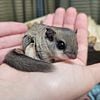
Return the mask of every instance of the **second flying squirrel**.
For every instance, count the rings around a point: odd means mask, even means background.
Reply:
[[[14,49],[9,52],[6,56],[3,62],[11,66],[12,67],[22,71],[31,72],[49,72],[54,70],[54,66],[50,63],[59,61],[63,59],[64,61],[64,57],[66,58],[75,59],[77,57],[78,47],[77,41],[76,34],[75,32],[67,28],[64,28],[49,26],[41,24],[34,24],[31,29],[28,30],[25,34],[23,38],[22,43],[23,49]]]

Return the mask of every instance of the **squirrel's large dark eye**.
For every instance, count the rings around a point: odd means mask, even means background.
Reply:
[[[64,50],[66,48],[66,44],[62,41],[61,40],[57,41],[57,45],[56,43],[58,49],[60,50]]]

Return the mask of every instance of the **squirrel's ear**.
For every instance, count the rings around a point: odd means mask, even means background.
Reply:
[[[54,39],[54,35],[55,37],[56,32],[50,28],[46,28],[46,34],[45,32],[46,37],[49,41],[53,41]]]

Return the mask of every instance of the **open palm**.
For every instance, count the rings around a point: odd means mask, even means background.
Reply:
[[[48,25],[53,26],[60,27],[69,28],[75,31],[76,30],[77,30],[77,34],[78,48],[78,55],[76,59],[74,60],[70,60],[76,64],[85,65],[87,60],[87,16],[85,14],[81,13],[77,14],[77,12],[75,8],[70,8],[65,11],[63,8],[58,8],[55,12],[55,14],[51,14],[47,15],[47,16],[43,23]]]
[[[90,65],[92,66],[86,66],[87,54],[87,16],[81,13],[79,15],[74,8],[70,8],[66,11],[62,8],[60,8],[56,10],[55,14],[49,14],[44,21],[44,25],[45,24],[53,26],[66,27],[75,30],[77,29],[78,50],[78,54],[77,59],[73,60],[72,61],[76,64],[66,64],[62,62],[58,63],[54,63],[55,67],[56,70],[50,73],[42,73],[36,72],[38,73],[33,72],[29,73],[30,72],[23,72],[12,68],[5,64],[1,64],[0,69],[0,95],[0,99],[2,96],[2,100],[50,100],[72,100],[79,97],[84,94],[88,92],[93,86],[99,82],[100,82],[100,64]],[[9,23],[9,32],[7,32],[8,29],[3,29],[3,32],[0,33],[1,38],[0,39],[0,47],[1,45],[0,52],[0,58],[4,57],[4,54],[6,54],[8,49],[12,49],[10,47],[15,48],[16,46],[20,46],[21,41],[22,37],[23,34],[18,34],[23,32],[27,30],[26,26],[20,25],[22,26],[19,32],[16,30],[19,30],[18,26],[16,27],[11,25],[16,25],[13,23],[11,24]],[[0,25],[0,31],[2,30],[1,25],[6,25],[2,22]],[[7,35],[12,36],[8,38]],[[5,44],[3,44],[4,39],[5,40]],[[7,36],[2,36],[5,34]],[[12,34],[16,34],[17,35],[13,35],[13,37]],[[9,42],[7,45],[7,41]],[[2,60],[0,59],[0,63]]]

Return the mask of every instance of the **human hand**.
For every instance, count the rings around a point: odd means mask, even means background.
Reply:
[[[83,58],[84,58],[80,64],[81,65],[77,65],[78,61],[76,59],[75,64],[67,64],[60,62],[62,63],[56,63],[54,64],[55,68],[54,72],[46,73],[35,72],[31,73],[18,71],[4,64],[1,65],[0,72],[0,98],[2,97],[3,100],[42,100],[71,100],[75,99],[88,92],[93,86],[99,82],[100,82],[100,64],[97,64],[85,67],[84,66],[86,58],[84,56]],[[69,25],[69,23],[64,26],[69,27],[74,27],[73,25]],[[82,47],[87,45],[87,43],[81,43]],[[80,15],[76,15],[78,19]],[[47,24],[48,20],[47,19],[47,23],[45,19],[45,23]],[[66,18],[70,17],[70,18],[72,17],[68,16]],[[56,14],[52,15],[55,16],[56,16]],[[85,50],[86,50],[87,53],[87,47]],[[53,19],[53,21],[55,20],[57,19]],[[83,27],[81,30],[84,29]],[[51,16],[52,18],[51,14],[49,17]],[[80,50],[80,45],[79,48]],[[78,60],[80,61],[79,58]],[[83,14],[82,16],[84,16]],[[82,59],[82,57],[80,58]],[[6,97],[5,95],[6,93]],[[50,22],[50,19],[49,20]]]
[[[55,68],[54,72],[47,73],[35,72],[30,72],[32,73],[27,72],[23,72],[16,70],[12,68],[7,65],[3,64],[0,67],[0,99],[5,100],[76,100],[81,96],[82,96],[92,89],[94,86],[95,85],[100,82],[100,64],[97,64],[89,66],[83,66],[71,64],[60,63],[56,63],[54,64]],[[6,93],[6,97],[5,95]]]
[[[23,33],[27,31],[27,26],[21,23],[11,22],[0,22],[0,64],[1,64],[3,60],[5,55],[9,52],[8,51],[12,49],[20,46],[21,45],[21,41],[23,36]]]
[[[71,7],[72,8],[70,8],[65,11],[66,10],[62,8],[58,8],[55,13],[56,14],[49,14],[44,21],[44,24],[48,24],[47,25],[60,27],[69,28],[74,31],[78,30],[77,31],[77,35],[78,47],[78,54],[76,59],[75,60],[69,59],[76,64],[83,65],[85,65],[87,60],[87,53],[88,43],[87,39],[88,35],[88,28],[87,24],[88,26],[87,20],[87,16],[83,13],[79,13],[78,15],[76,10],[77,9],[75,9]]]
[[[48,24],[47,25],[60,27],[69,28],[75,31],[76,30],[77,30],[77,34],[78,48],[78,54],[77,59],[73,60],[70,60],[73,62],[77,64],[85,65],[87,60],[87,42],[88,44],[87,40],[88,32],[87,34],[88,29],[87,22],[87,16],[85,14],[81,13],[77,14],[77,13],[76,9],[72,8],[67,9],[66,11],[62,8],[58,8],[55,13],[56,14],[49,14],[44,21],[44,24]]]

